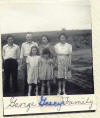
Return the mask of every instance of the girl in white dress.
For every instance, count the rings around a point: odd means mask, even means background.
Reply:
[[[38,57],[38,47],[34,46],[31,48],[30,56],[28,56],[26,62],[27,62],[27,66],[28,78],[27,80],[29,88],[28,86],[28,96],[30,96],[32,91],[32,85],[35,85],[36,91],[36,95],[38,95],[38,88],[37,84],[39,76],[37,75],[39,75],[38,72],[38,64],[40,57],[39,55]]]
[[[57,64],[58,68],[57,76],[58,82],[58,95],[62,93],[65,94],[66,94],[65,91],[65,83],[66,81],[65,80],[69,78],[70,76],[71,78],[71,69],[70,71],[71,65],[71,57],[72,49],[72,45],[71,45],[67,43],[66,42],[66,38],[65,34],[62,34],[59,36],[60,42],[55,45],[55,51],[57,56],[56,59]]]

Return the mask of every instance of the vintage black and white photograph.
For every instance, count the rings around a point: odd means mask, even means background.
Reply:
[[[23,102],[25,97],[27,97],[27,100],[31,98],[36,96],[40,97],[39,106],[46,106],[60,106],[56,103],[48,102],[46,101],[48,97],[53,96],[58,97],[75,95],[79,96],[85,95],[89,95],[84,102],[85,104],[89,103],[89,96],[94,94],[93,66],[92,43],[92,34],[91,9],[90,11],[91,6],[88,0],[79,0],[71,1],[67,0],[66,2],[49,3],[45,3],[23,4],[14,4],[4,5],[5,9],[4,13],[6,13],[7,19],[2,15],[2,23],[1,27],[2,31],[1,37],[2,71],[2,82],[3,88],[2,88],[4,100],[10,99],[10,103],[16,98],[15,102],[17,101],[17,97],[23,97]],[[59,103],[61,106],[65,105],[64,101]],[[42,113],[38,109],[36,113]],[[71,112],[71,109],[66,110]],[[88,110],[94,110],[94,106],[93,109]],[[11,104],[7,106],[11,106]],[[31,111],[31,113],[35,113]],[[22,106],[25,107],[25,105]],[[85,109],[86,108],[80,108]]]
[[[60,31],[36,32],[37,33],[24,33],[4,34],[2,35],[2,39],[3,67],[3,95],[6,96],[21,96],[44,95],[48,95],[77,94],[92,94],[94,93],[93,82],[93,72],[92,59],[91,40],[92,42],[91,35],[91,30],[83,30],[77,31],[79,30],[72,31],[74,30],[67,31],[65,28]]]

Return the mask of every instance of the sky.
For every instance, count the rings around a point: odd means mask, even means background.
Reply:
[[[48,31],[53,31],[60,30],[63,28],[65,28],[67,30],[74,30],[87,29],[91,29],[91,12],[89,0],[64,0],[60,1],[60,0],[54,2],[51,0],[51,2],[43,2],[25,3],[6,3],[1,5],[0,8],[0,29],[1,33],[10,33],[25,32],[29,32]]]

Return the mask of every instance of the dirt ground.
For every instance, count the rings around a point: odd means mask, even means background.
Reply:
[[[92,69],[93,71],[92,62],[92,54],[91,49],[85,49],[81,50],[78,50],[74,52],[73,51],[72,58],[72,78],[66,81],[66,94],[72,94],[70,95],[77,94],[90,94],[94,93],[93,78],[93,73]],[[5,94],[4,92],[3,95],[6,96],[24,96],[24,73],[21,71],[19,71],[18,74],[18,92],[13,94],[11,90],[10,93]],[[51,82],[51,95],[56,95],[57,93],[57,80],[55,83]],[[46,90],[45,92],[45,96],[47,94]],[[45,91],[46,89],[48,87],[45,87]],[[4,81],[4,76],[3,79]],[[40,92],[40,87],[39,90]],[[12,91],[12,88],[11,89]]]

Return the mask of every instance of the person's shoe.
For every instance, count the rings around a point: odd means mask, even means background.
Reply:
[[[38,96],[38,92],[36,92],[35,95]]]
[[[66,95],[66,93],[64,89],[63,91],[63,95]]]
[[[28,96],[31,96],[30,92],[29,94],[28,92]]]
[[[50,95],[50,92],[48,92],[48,95]]]
[[[43,91],[42,93],[41,91],[41,95],[44,95]]]
[[[60,93],[57,93],[57,95],[60,95]]]
[[[57,95],[61,95],[61,91],[60,90],[57,94]]]

